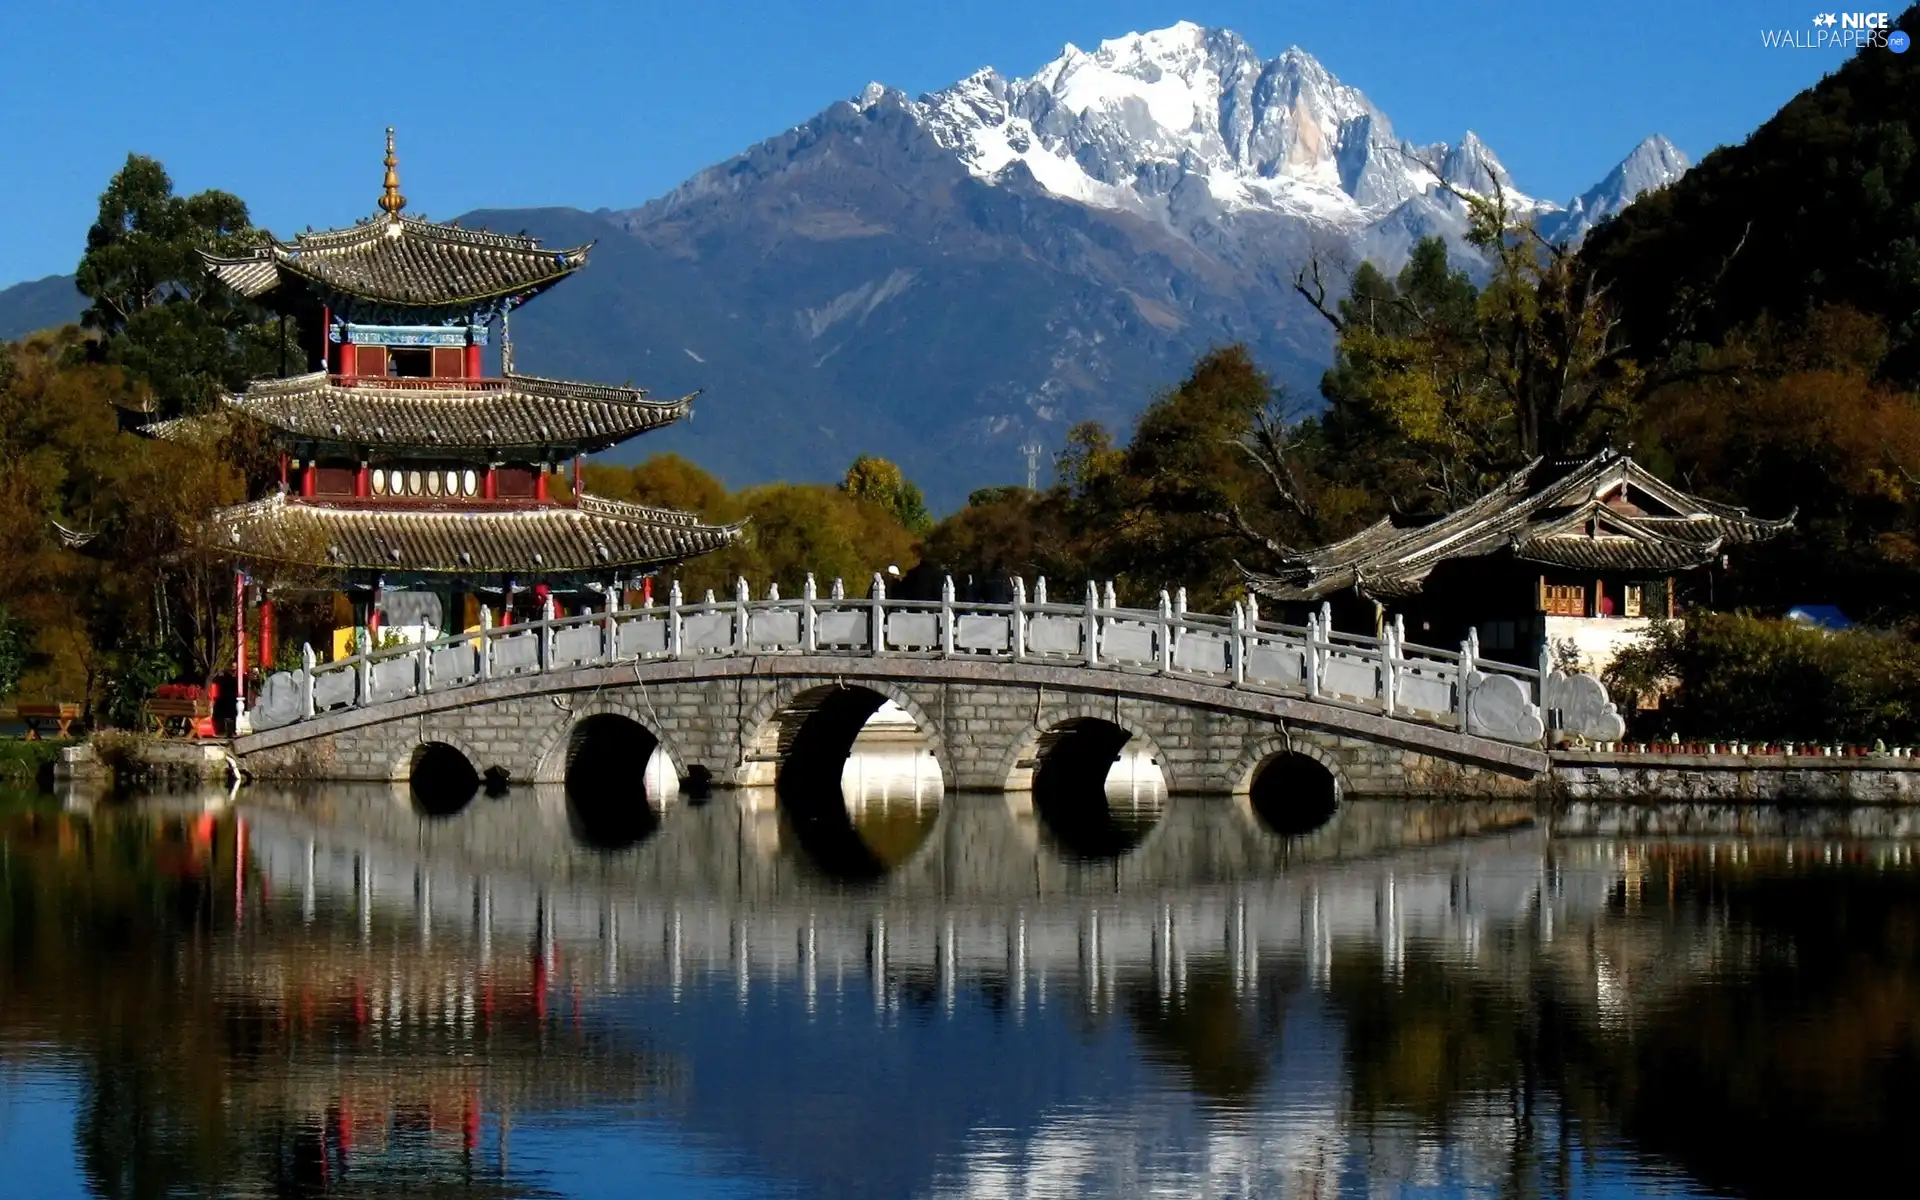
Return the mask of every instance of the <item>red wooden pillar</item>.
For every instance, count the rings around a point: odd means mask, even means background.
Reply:
[[[309,460],[302,471],[301,496],[310,498],[316,495],[317,479],[317,463],[313,460]]]
[[[466,348],[465,361],[465,377],[469,379],[479,379],[482,375],[482,347],[476,342],[471,341]]]
[[[367,498],[370,494],[370,475],[368,463],[362,461],[357,472],[355,480],[355,497],[360,498]]]
[[[284,453],[279,456],[279,474],[281,491],[287,491],[289,483],[289,457]]]
[[[240,732],[238,725],[244,713],[246,691],[247,641],[245,623],[245,595],[247,580],[244,572],[236,569],[234,585],[235,656],[235,684],[234,688],[236,733]]]
[[[493,464],[489,464],[485,472],[483,487],[483,498],[490,500],[497,499],[496,468]]]
[[[541,463],[535,478],[535,492],[534,499],[538,502],[544,502],[548,500],[548,475],[547,464]]]
[[[274,660],[274,649],[273,602],[270,597],[263,597],[258,611],[258,662],[263,672],[271,670]]]
[[[339,345],[340,368],[338,372],[346,383],[352,383],[357,371],[357,359],[354,347],[348,335],[343,333],[342,339]]]

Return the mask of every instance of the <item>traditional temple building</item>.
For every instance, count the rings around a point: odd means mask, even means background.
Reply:
[[[1417,524],[1384,519],[1342,541],[1291,556],[1271,575],[1248,573],[1247,586],[1258,595],[1292,606],[1331,605],[1336,628],[1375,634],[1390,612],[1404,617],[1409,642],[1449,648],[1476,630],[1483,655],[1520,664],[1536,662],[1543,649],[1576,655],[1587,669],[1599,670],[1654,620],[1676,618],[1684,610],[1689,574],[1724,561],[1731,549],[1769,539],[1791,527],[1792,517],[1768,521],[1682,491],[1661,481],[1624,454],[1609,450],[1584,461],[1551,463],[1537,460],[1479,499],[1443,517]]]
[[[307,352],[301,373],[255,382],[212,413],[146,426],[146,433],[169,438],[205,437],[236,418],[257,422],[280,453],[280,484],[261,499],[214,512],[206,524],[208,542],[263,578],[309,567],[344,588],[336,607],[335,653],[354,643],[355,628],[392,628],[418,638],[474,626],[483,601],[506,620],[549,593],[583,603],[612,594],[663,567],[724,547],[741,531],[702,523],[687,513],[596,498],[579,489],[579,459],[684,417],[692,397],[656,402],[640,389],[548,379],[514,372],[507,315],[584,266],[591,246],[549,250],[531,237],[501,235],[407,216],[400,189],[391,129],[378,214],[349,228],[275,240],[239,257],[205,256],[208,270],[227,286],[279,313]],[[499,375],[487,376],[482,362],[494,327],[501,332]],[[263,653],[271,653],[271,603],[260,613]],[[554,481],[568,463],[574,468],[570,486]]]

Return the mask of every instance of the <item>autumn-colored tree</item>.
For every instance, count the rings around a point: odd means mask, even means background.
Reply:
[[[1826,307],[1790,325],[1762,320],[1711,352],[1712,371],[1657,391],[1645,405],[1637,427],[1644,454],[1688,486],[1767,515],[1798,514],[1793,532],[1741,554],[1718,600],[1780,610],[1794,603],[1836,602],[1857,618],[1894,620],[1913,613],[1920,596],[1920,398],[1884,381],[1880,368],[1889,341],[1880,322],[1850,309]]]
[[[785,595],[796,595],[810,571],[823,591],[836,576],[862,595],[872,574],[896,567],[904,574],[919,560],[916,539],[891,506],[854,495],[848,488],[817,484],[769,484],[730,494],[716,478],[677,454],[661,454],[630,467],[588,464],[583,471],[585,489],[611,498],[692,511],[709,523],[745,523],[743,542],[663,572],[679,583],[690,601],[711,590],[718,596],[730,595],[737,579],[745,578],[760,596],[770,584],[777,584]],[[919,491],[903,479],[888,495]]]
[[[43,698],[84,698],[103,712],[121,680],[186,671],[203,680],[230,658],[231,573],[222,568],[219,588],[198,577],[191,533],[209,508],[243,498],[246,482],[221,445],[190,446],[144,439],[121,430],[120,411],[144,405],[149,389],[120,366],[85,361],[80,331],[70,329],[37,336],[13,348],[0,390],[0,604],[34,628],[35,662],[22,688]]]

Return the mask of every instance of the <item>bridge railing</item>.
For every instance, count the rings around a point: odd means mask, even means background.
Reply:
[[[348,707],[366,707],[511,677],[623,662],[792,654],[969,660],[1066,665],[1116,673],[1166,676],[1227,688],[1298,697],[1521,743],[1540,742],[1555,710],[1565,708],[1564,679],[1548,669],[1481,660],[1473,634],[1457,651],[1409,644],[1397,619],[1380,638],[1334,631],[1326,605],[1303,626],[1262,621],[1251,597],[1223,615],[1187,611],[1184,593],[1162,593],[1156,609],[1118,606],[1112,584],[1088,587],[1077,604],[1050,599],[1042,578],[1029,596],[1023,580],[1015,580],[1010,603],[958,601],[950,579],[938,601],[894,599],[876,574],[866,596],[849,596],[839,580],[821,597],[810,576],[800,596],[751,598],[742,579],[731,598],[686,602],[675,583],[665,604],[556,617],[550,597],[542,618],[498,625],[484,608],[478,629],[429,640],[373,648],[362,630],[359,653],[323,664],[305,647],[302,669],[269,677],[251,716],[254,730],[280,727]],[[1599,681],[1584,676],[1591,685],[1575,699],[1580,720]]]

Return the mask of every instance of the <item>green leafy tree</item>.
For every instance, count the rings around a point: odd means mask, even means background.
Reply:
[[[904,477],[900,468],[890,460],[862,454],[848,467],[841,489],[855,499],[872,503],[892,514],[903,527],[916,534],[923,534],[932,528],[933,522],[920,489]]]
[[[0,698],[11,696],[18,688],[29,661],[33,644],[32,632],[28,626],[4,607],[0,607]]]
[[[205,409],[223,391],[239,390],[249,379],[274,374],[293,353],[283,328],[263,311],[209,278],[197,252],[232,254],[263,241],[266,235],[251,224],[245,203],[229,193],[210,189],[187,197],[174,194],[172,181],[158,160],[132,153],[100,197],[98,214],[76,273],[76,286],[91,302],[81,322],[98,336],[90,349],[98,360],[123,366],[151,383],[163,415]]]

